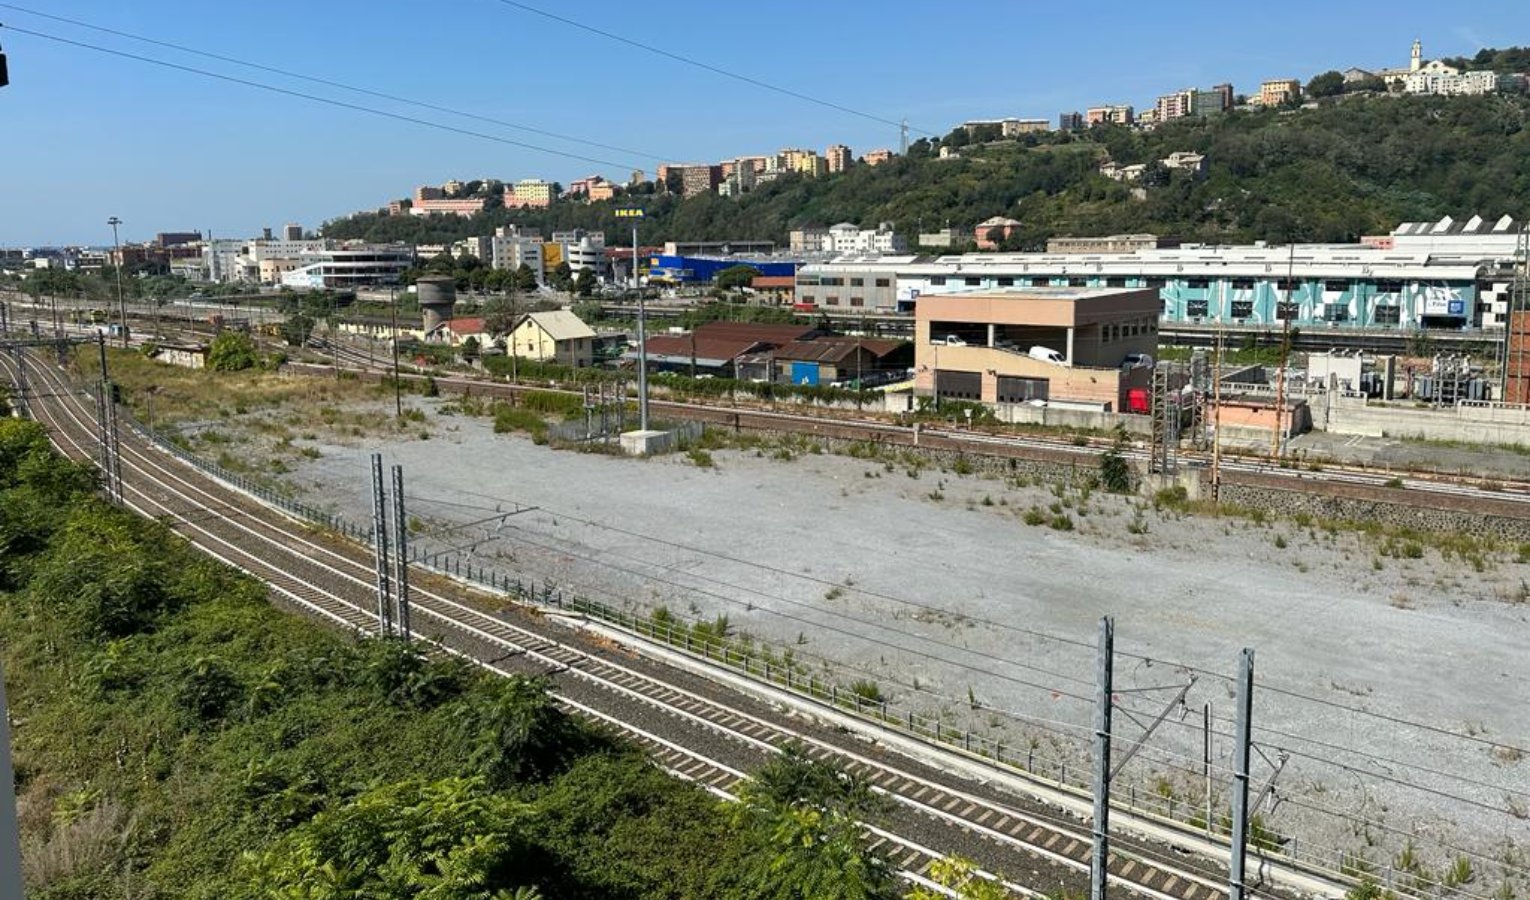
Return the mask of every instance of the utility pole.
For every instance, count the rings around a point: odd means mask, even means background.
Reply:
[[[1214,504],[1219,504],[1221,476],[1220,465],[1221,459],[1220,448],[1221,394],[1220,389],[1224,343],[1222,327],[1219,322],[1216,337],[1215,360],[1213,374],[1213,430],[1211,475],[1212,499]]]
[[[1212,737],[1211,733],[1212,705],[1208,700],[1203,707],[1203,773],[1204,779],[1205,821],[1208,836],[1213,834],[1212,790]]]
[[[1108,834],[1110,801],[1111,767],[1113,647],[1113,619],[1107,616],[1100,619],[1097,656],[1097,693],[1095,703],[1093,850],[1091,864],[1091,900],[1106,900],[1109,854],[1109,838]]]
[[[392,318],[392,342],[393,383],[395,396],[396,418],[402,419],[401,395],[399,365],[399,355],[398,302],[394,286],[390,284],[390,302]]]
[[[1291,307],[1296,305],[1291,299],[1295,295],[1294,268],[1294,253],[1295,247],[1294,243],[1289,246],[1288,256],[1287,295],[1288,299],[1286,312],[1281,315],[1282,325],[1282,338],[1280,364],[1277,370],[1275,424],[1272,436],[1272,458],[1281,456],[1282,438],[1282,427],[1284,415],[1284,393],[1287,358],[1289,351],[1290,317]]]
[[[8,710],[3,670],[0,670],[0,896],[23,898],[19,841],[19,826],[16,805],[16,793],[11,751]]]
[[[1237,684],[1233,793],[1231,847],[1229,874],[1229,900],[1246,900],[1245,869],[1249,819],[1248,810],[1251,755],[1251,724],[1254,650],[1246,647],[1241,653]]]
[[[637,337],[639,348],[638,366],[639,420],[639,430],[646,432],[649,428],[649,413],[646,336],[646,310],[644,297],[640,289],[638,273],[638,227],[635,220],[632,227],[632,245],[633,249],[632,266],[632,286],[637,295],[638,306],[637,327]],[[643,219],[644,211],[638,208],[623,208],[615,210],[615,215],[619,218]]]
[[[128,347],[128,328],[122,280],[122,269],[124,261],[122,257],[118,228],[122,222],[117,216],[111,216],[107,223],[111,226],[113,231],[116,256],[115,263],[116,283],[122,329],[121,340],[123,349]]]
[[[100,376],[97,392],[97,419],[99,439],[101,447],[101,463],[107,495],[110,502],[121,504],[122,500],[121,476],[118,455],[120,447],[117,437],[114,403],[106,353],[105,336],[98,333],[97,338],[99,356]]]
[[[371,455],[373,498],[373,531],[376,565],[378,631],[380,636],[389,636],[392,632],[392,619],[385,492],[384,488],[382,454],[376,453]]]
[[[412,640],[408,572],[408,543],[402,465],[394,465],[392,469],[394,528],[396,610],[399,633],[406,642]]]

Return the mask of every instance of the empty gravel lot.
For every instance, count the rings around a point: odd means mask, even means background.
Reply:
[[[831,662],[843,679],[869,678],[897,702],[1086,764],[1095,631],[1101,615],[1116,618],[1118,700],[1146,722],[1171,700],[1192,667],[1204,671],[1121,781],[1199,802],[1202,710],[1210,702],[1216,732],[1231,733],[1231,681],[1241,647],[1257,649],[1256,733],[1255,785],[1263,785],[1282,751],[1290,753],[1264,820],[1309,846],[1360,850],[1384,867],[1409,834],[1437,869],[1450,855],[1440,841],[1481,853],[1476,870],[1494,875],[1507,842],[1530,843],[1521,797],[1530,790],[1530,762],[1491,744],[1530,746],[1530,655],[1526,651],[1530,567],[1501,552],[1476,565],[1425,546],[1421,558],[1390,552],[1375,538],[1289,522],[1183,516],[1134,499],[963,475],[891,461],[750,450],[714,450],[707,466],[683,455],[642,461],[548,449],[519,436],[494,435],[485,420],[437,414],[442,404],[421,400],[429,410],[429,440],[308,442],[320,455],[298,460],[289,477],[308,497],[363,523],[370,516],[368,453],[405,466],[411,510],[431,532],[489,517],[489,522],[419,539],[425,546],[467,548],[475,560],[629,607],[707,617],[725,614],[735,628],[794,652],[810,667]],[[1226,783],[1232,741],[1213,739],[1217,783]],[[1138,724],[1117,716],[1118,748],[1140,735]]]

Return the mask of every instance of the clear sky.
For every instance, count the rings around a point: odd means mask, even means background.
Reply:
[[[149,239],[157,231],[197,230],[235,238],[292,221],[313,228],[326,219],[407,195],[415,185],[479,177],[573,179],[598,172],[624,181],[634,167],[651,174],[659,161],[707,161],[792,147],[847,143],[856,152],[898,145],[896,127],[772,92],[639,50],[495,0],[269,0],[255,5],[163,0],[21,0],[0,4],[0,45],[9,57],[12,85],[0,90],[0,246],[110,243],[107,217],[124,219],[123,240]],[[966,118],[1044,117],[1109,101],[1148,107],[1161,92],[1228,81],[1243,93],[1269,77],[1307,78],[1328,68],[1404,66],[1413,38],[1424,41],[1425,57],[1469,55],[1482,47],[1530,43],[1528,0],[1394,0],[1388,3],[1062,2],[1031,0],[904,0],[738,4],[685,0],[647,3],[523,1],[530,5],[747,76],[879,117],[941,134]],[[94,32],[20,11],[15,6],[619,147],[602,149],[400,105]],[[592,162],[395,121],[72,47],[16,32],[12,26],[432,120],[601,160]]]

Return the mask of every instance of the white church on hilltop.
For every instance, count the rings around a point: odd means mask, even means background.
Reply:
[[[1356,68],[1349,69],[1344,74],[1345,81],[1350,83],[1374,78],[1382,80],[1388,90],[1395,93],[1455,95],[1480,95],[1524,87],[1521,78],[1513,75],[1502,75],[1489,71],[1471,71],[1463,72],[1439,59],[1425,61],[1422,56],[1422,41],[1416,40],[1412,43],[1408,67],[1383,68],[1373,72]]]

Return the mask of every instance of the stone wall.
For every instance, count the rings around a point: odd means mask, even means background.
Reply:
[[[1453,496],[1439,496],[1409,489],[1318,482],[1319,474],[1309,489],[1269,483],[1274,476],[1240,476],[1233,480],[1224,477],[1220,492],[1221,501],[1286,517],[1304,514],[1317,518],[1373,523],[1430,533],[1462,533],[1515,542],[1530,542],[1530,510],[1515,502]]]

